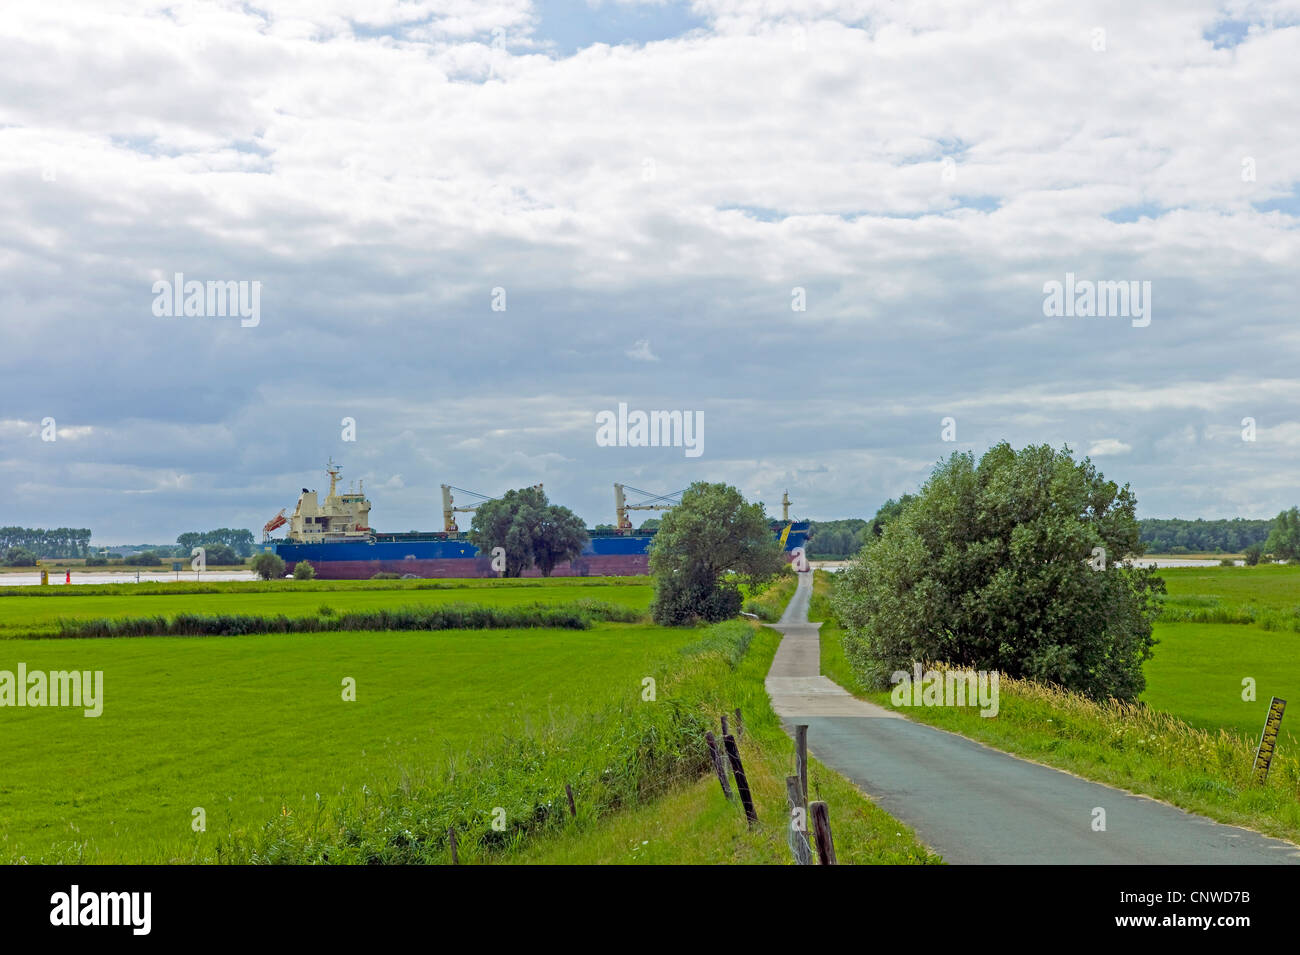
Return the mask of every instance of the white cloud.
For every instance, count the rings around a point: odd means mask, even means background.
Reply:
[[[650,344],[648,339],[641,339],[637,341],[632,349],[629,349],[624,353],[630,358],[641,361],[659,361],[659,358],[651,351]]]
[[[1132,451],[1132,446],[1114,438],[1108,438],[1095,441],[1091,444],[1087,452],[1088,457],[1095,457],[1120,454],[1126,454]]]

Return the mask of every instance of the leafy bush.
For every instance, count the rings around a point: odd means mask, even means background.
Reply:
[[[6,552],[4,558],[4,562],[5,566],[18,567],[35,566],[38,559],[36,554],[27,548],[21,547],[11,547]]]
[[[205,560],[208,565],[233,565],[242,563],[242,559],[237,554],[235,550],[228,545],[218,543],[204,545]],[[182,551],[182,556],[189,556],[189,551]]]
[[[656,623],[669,626],[725,620],[739,613],[743,600],[739,586],[761,587],[786,565],[760,503],[749,504],[735,488],[719,483],[694,482],[682,495],[680,504],[666,514],[650,548],[650,569],[655,578],[656,591],[651,613]]]
[[[316,578],[315,570],[312,564],[304,560],[299,560],[295,565],[293,575],[296,580],[310,580]]]
[[[1066,450],[1034,445],[1018,452],[1004,442],[991,448],[976,465],[973,454],[955,454],[936,469],[921,491],[844,572],[835,592],[835,613],[843,624],[845,653],[864,685],[886,688],[894,671],[909,669],[914,662],[942,662],[1056,684],[1096,698],[1135,699],[1146,685],[1141,669],[1155,642],[1152,631],[1164,585],[1153,569],[1131,566],[1121,556],[1140,552],[1134,494],[1103,478],[1087,460],[1077,464]],[[1104,570],[1090,564],[1100,552]]]
[[[1275,558],[1282,560],[1300,560],[1300,508],[1293,507],[1288,510],[1280,512],[1274,522],[1269,535],[1263,546],[1265,552],[1273,554]]]
[[[285,562],[276,554],[269,551],[264,551],[252,558],[251,565],[252,569],[264,580],[280,579],[285,575]]]
[[[149,636],[220,636],[348,631],[395,631],[547,628],[564,629],[590,629],[593,620],[634,622],[640,617],[634,609],[602,601],[584,600],[561,604],[536,603],[507,609],[462,603],[435,606],[419,605],[337,612],[322,604],[319,616],[219,614],[178,614],[171,618],[159,616],[76,619],[60,618],[55,636],[66,638],[103,638]]]
[[[751,596],[742,604],[744,612],[753,614],[765,622],[774,622],[780,619],[797,585],[797,576],[792,568],[788,567],[768,586],[760,590],[751,589]]]
[[[1248,566],[1255,566],[1259,564],[1264,554],[1265,549],[1263,544],[1256,542],[1248,546],[1245,550],[1245,564]]]

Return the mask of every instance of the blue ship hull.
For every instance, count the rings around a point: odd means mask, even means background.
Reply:
[[[274,552],[284,560],[289,570],[299,561],[305,560],[312,564],[317,576],[326,579],[367,579],[380,572],[423,578],[462,577],[496,577],[500,574],[492,569],[490,555],[481,555],[478,548],[463,536],[438,534],[377,534],[372,541],[347,541],[316,543],[301,543],[290,541],[270,541],[263,544],[263,549]],[[555,567],[552,576],[628,576],[648,573],[648,553],[654,534],[620,534],[593,531],[580,557]],[[792,522],[783,545],[787,554],[806,545],[809,522]],[[779,539],[787,524],[774,525],[774,533]],[[532,568],[524,576],[538,576],[539,572]]]

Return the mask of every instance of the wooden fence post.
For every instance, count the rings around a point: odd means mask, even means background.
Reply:
[[[803,804],[798,776],[787,776],[786,781],[787,798],[790,808],[790,827],[787,840],[798,865],[811,865],[811,853],[807,833],[807,814]]]
[[[796,756],[796,769],[801,790],[802,806],[806,810],[808,806],[807,761],[807,746],[808,724],[798,724],[795,728]]]
[[[829,821],[828,808],[824,801],[816,801],[811,803],[810,810],[815,834],[819,865],[836,865],[837,863]]]
[[[740,708],[736,708],[734,712],[736,727],[735,736],[736,734],[737,739],[743,738],[744,731],[744,727],[742,715]]]
[[[728,721],[727,717],[724,713],[721,717],[721,725],[722,735],[724,739],[729,733]]]
[[[730,800],[732,796],[726,773],[725,767],[714,736],[711,732],[706,732],[705,737],[713,764],[715,772],[718,777],[725,797]]]
[[[565,787],[569,807],[572,818],[576,819],[576,809],[573,792],[571,785],[566,782]]]
[[[758,821],[747,780],[743,767],[734,736],[729,734],[724,737],[724,744],[736,781],[737,789],[744,807],[748,823],[751,826]]]

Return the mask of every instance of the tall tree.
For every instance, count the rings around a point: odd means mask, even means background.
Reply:
[[[915,662],[940,662],[1054,683],[1099,698],[1136,699],[1145,685],[1141,664],[1151,656],[1157,595],[1165,588],[1153,570],[1132,566],[1125,555],[1140,554],[1135,495],[1100,475],[1087,459],[1077,464],[1066,447],[1057,453],[1047,446],[1031,446],[1017,452],[1004,442],[991,448],[976,464],[973,454],[955,454],[936,469],[922,490],[843,573],[833,603],[845,630],[844,647],[855,670],[870,686],[887,687],[893,672],[910,669]]]
[[[1300,509],[1293,507],[1291,509],[1282,511],[1275,520],[1263,548],[1266,553],[1272,554],[1274,558],[1288,560],[1300,560]]]
[[[760,585],[782,570],[786,562],[761,503],[748,503],[736,488],[720,483],[695,482],[682,494],[681,503],[665,514],[650,548],[650,569],[655,578],[654,619],[662,625],[679,625],[699,620],[711,622],[734,616],[742,606],[741,584]]]
[[[550,576],[555,566],[580,555],[588,537],[582,521],[568,508],[550,504],[540,487],[508,490],[502,497],[484,503],[475,511],[468,537],[485,557],[497,546],[505,550],[505,577],[516,577],[536,565],[543,576]]]

